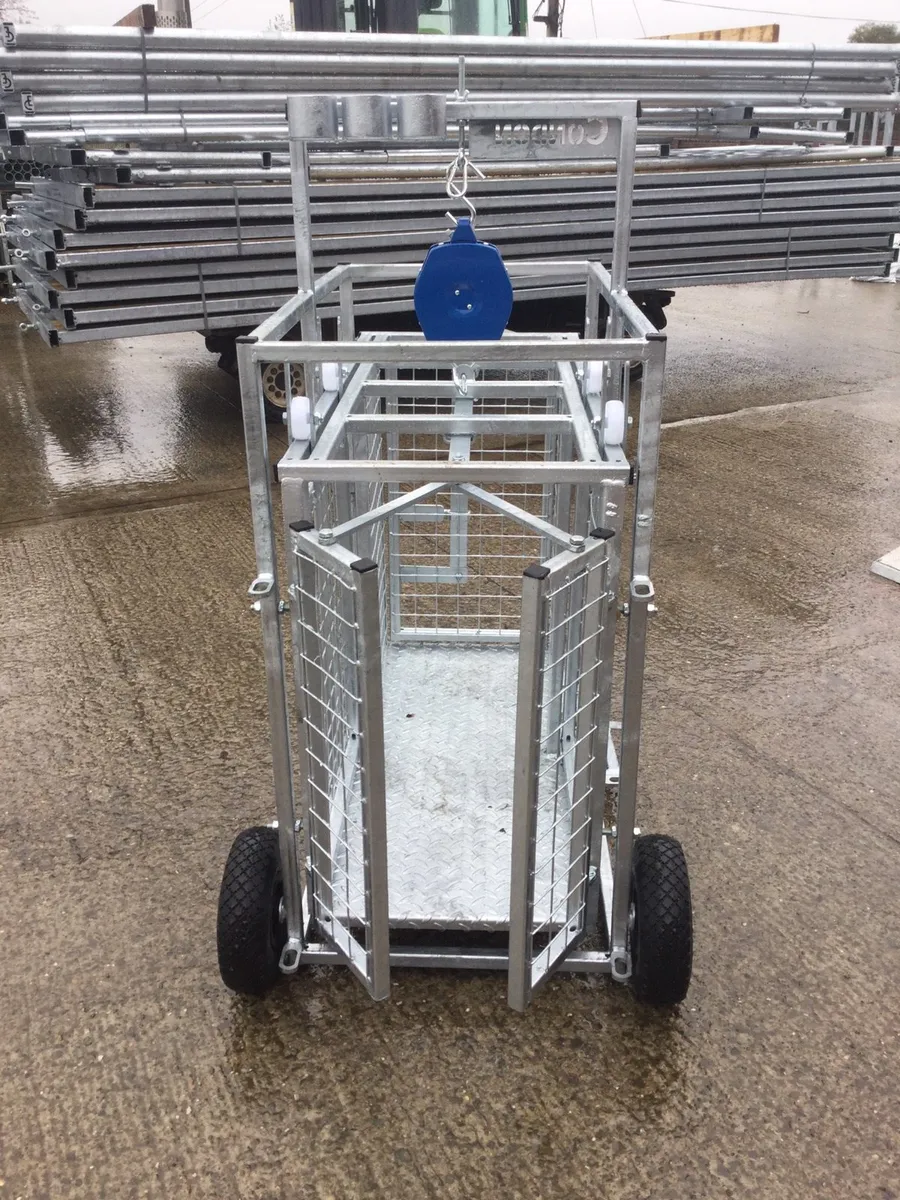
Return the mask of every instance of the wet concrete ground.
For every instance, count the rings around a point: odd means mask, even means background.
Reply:
[[[683,839],[691,867],[696,917],[695,977],[688,1000],[674,1016],[640,1011],[620,987],[561,975],[522,1017],[508,1011],[500,977],[398,972],[391,1002],[374,1006],[345,972],[319,969],[255,1003],[228,995],[216,975],[214,921],[221,866],[235,830],[271,816],[259,630],[243,596],[253,572],[236,391],[192,335],[48,351],[3,309],[0,396],[0,939],[1,1198],[284,1198],[712,1200],[716,1198],[896,1200],[899,1195],[900,839],[897,769],[900,692],[900,588],[868,574],[870,560],[900,543],[900,289],[887,286],[818,282],[679,292],[670,311],[670,374],[654,572],[661,605],[650,643],[640,823]]]

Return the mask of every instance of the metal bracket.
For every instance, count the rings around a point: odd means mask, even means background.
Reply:
[[[279,963],[279,968],[283,974],[290,975],[296,973],[300,965],[303,946],[299,938],[289,938],[282,951]]]
[[[630,598],[632,603],[641,603],[649,605],[655,596],[654,587],[649,577],[645,575],[636,575],[630,580],[629,592]]]
[[[476,379],[476,368],[474,364],[453,364],[452,369],[452,379],[454,386],[462,397],[468,397],[469,387]]]
[[[630,951],[623,947],[614,947],[610,956],[612,978],[618,982],[626,982],[630,979],[632,972],[632,964]]]
[[[626,945],[613,944],[610,956],[610,970],[612,978],[618,982],[627,982],[632,974],[632,957],[630,949],[635,918],[634,902],[630,903],[626,934]]]
[[[274,587],[274,577],[272,573],[265,572],[257,576],[252,582],[248,590],[248,595],[255,598],[265,597],[271,593]]]

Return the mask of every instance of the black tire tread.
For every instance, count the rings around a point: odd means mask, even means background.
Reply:
[[[659,1006],[673,1006],[685,998],[691,978],[693,943],[691,897],[687,865],[682,847],[676,839],[663,835],[652,834],[639,836],[634,843],[632,870],[633,899],[636,909],[631,984],[637,1000]]]
[[[272,935],[273,907],[281,888],[281,870],[277,830],[269,827],[254,827],[243,831],[235,838],[227,859],[219,896],[217,927],[217,943],[220,972],[225,985],[240,994],[259,995],[269,989],[281,976],[279,961],[281,948]]]

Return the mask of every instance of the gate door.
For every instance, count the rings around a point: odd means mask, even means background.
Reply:
[[[601,636],[607,608],[608,531],[598,531],[580,552],[563,552],[545,563],[528,568],[524,573],[516,723],[509,954],[509,1004],[523,1011],[533,993],[585,931],[590,866],[591,784],[595,754],[605,754],[598,731]]]
[[[306,760],[309,865],[312,915],[326,939],[377,1000],[389,995],[389,930],[386,817],[378,567],[339,545],[322,546],[306,521],[293,526],[293,615],[300,715],[301,752]]]

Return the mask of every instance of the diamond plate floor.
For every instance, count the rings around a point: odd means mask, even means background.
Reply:
[[[389,908],[391,927],[446,929],[505,929],[509,923],[514,749],[518,649],[493,647],[393,646],[384,651],[383,677],[388,843]],[[548,794],[538,806],[534,920],[536,928],[557,915],[568,891],[568,841],[570,822],[558,776],[542,774]],[[335,843],[346,848],[333,859],[333,909],[338,919],[355,925],[365,918],[362,846],[356,841],[361,824],[358,781],[348,793],[335,792],[331,814]]]
[[[394,647],[385,652],[383,667],[391,924],[428,927],[488,927],[508,924],[516,689],[518,653],[514,647]]]

